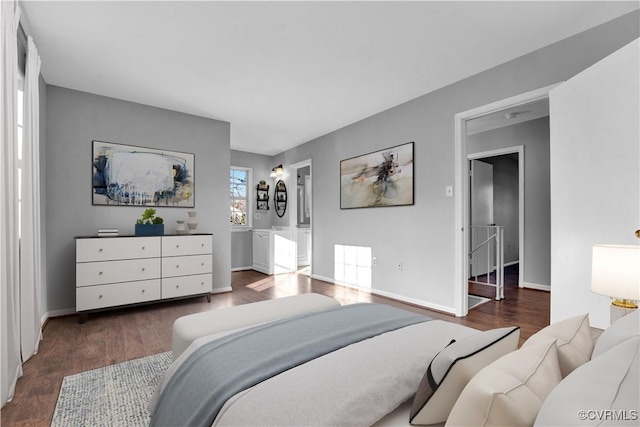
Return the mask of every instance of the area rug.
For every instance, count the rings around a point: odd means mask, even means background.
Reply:
[[[486,302],[490,301],[490,299],[488,298],[481,297],[472,295],[468,295],[468,309],[471,309],[476,307]]]
[[[56,427],[81,426],[148,426],[150,419],[147,405],[155,389],[172,361],[171,352],[166,352],[64,377],[51,425]]]

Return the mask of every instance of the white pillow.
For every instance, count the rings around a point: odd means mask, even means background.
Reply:
[[[604,425],[627,426],[638,426],[640,411],[640,336],[635,336],[621,343],[573,371],[551,392],[543,404],[535,421],[535,426],[597,426]]]
[[[550,340],[539,344],[532,345],[510,353],[497,360],[480,371],[467,385],[456,402],[445,425],[447,426],[532,426],[540,408],[549,393],[562,380],[558,362],[558,351],[555,341]]]
[[[619,319],[609,326],[600,336],[595,346],[592,355],[592,359],[604,353],[619,344],[629,339],[640,335],[640,309],[638,309],[633,312]]]
[[[560,369],[563,378],[575,369],[590,360],[594,347],[593,339],[589,322],[588,314],[585,314],[560,321],[546,327],[530,337],[522,346],[523,348],[553,339],[557,341]]]
[[[428,425],[445,422],[458,397],[470,379],[485,366],[517,348],[519,337],[519,327],[505,327],[482,332],[459,341],[452,342],[433,358],[417,390],[410,413],[410,423],[416,425]]]

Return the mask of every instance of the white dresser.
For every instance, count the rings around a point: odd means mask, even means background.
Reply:
[[[76,238],[76,309],[81,315],[81,323],[85,320],[87,311],[104,308],[188,296],[205,295],[209,301],[212,290],[212,234],[198,234],[179,236],[126,237],[102,237]]]

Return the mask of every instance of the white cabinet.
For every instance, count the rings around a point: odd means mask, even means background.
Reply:
[[[212,290],[212,236],[208,234],[177,236],[76,238],[76,310],[81,313],[91,310],[117,306],[186,296],[205,295],[209,301]]]
[[[253,269],[268,274],[273,274],[273,268],[272,253],[270,249],[272,238],[269,230],[255,230],[253,233]]]
[[[276,274],[293,272],[295,270],[296,260],[295,240],[292,234],[288,229],[276,230],[253,230],[253,269],[266,274]]]
[[[310,264],[311,248],[311,229],[307,228],[299,228],[297,231],[297,258],[298,266],[307,266]]]

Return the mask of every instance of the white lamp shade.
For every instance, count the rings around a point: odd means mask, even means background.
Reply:
[[[612,245],[595,245],[593,248],[591,290],[595,293],[608,296],[619,299],[640,300],[640,246]]]

